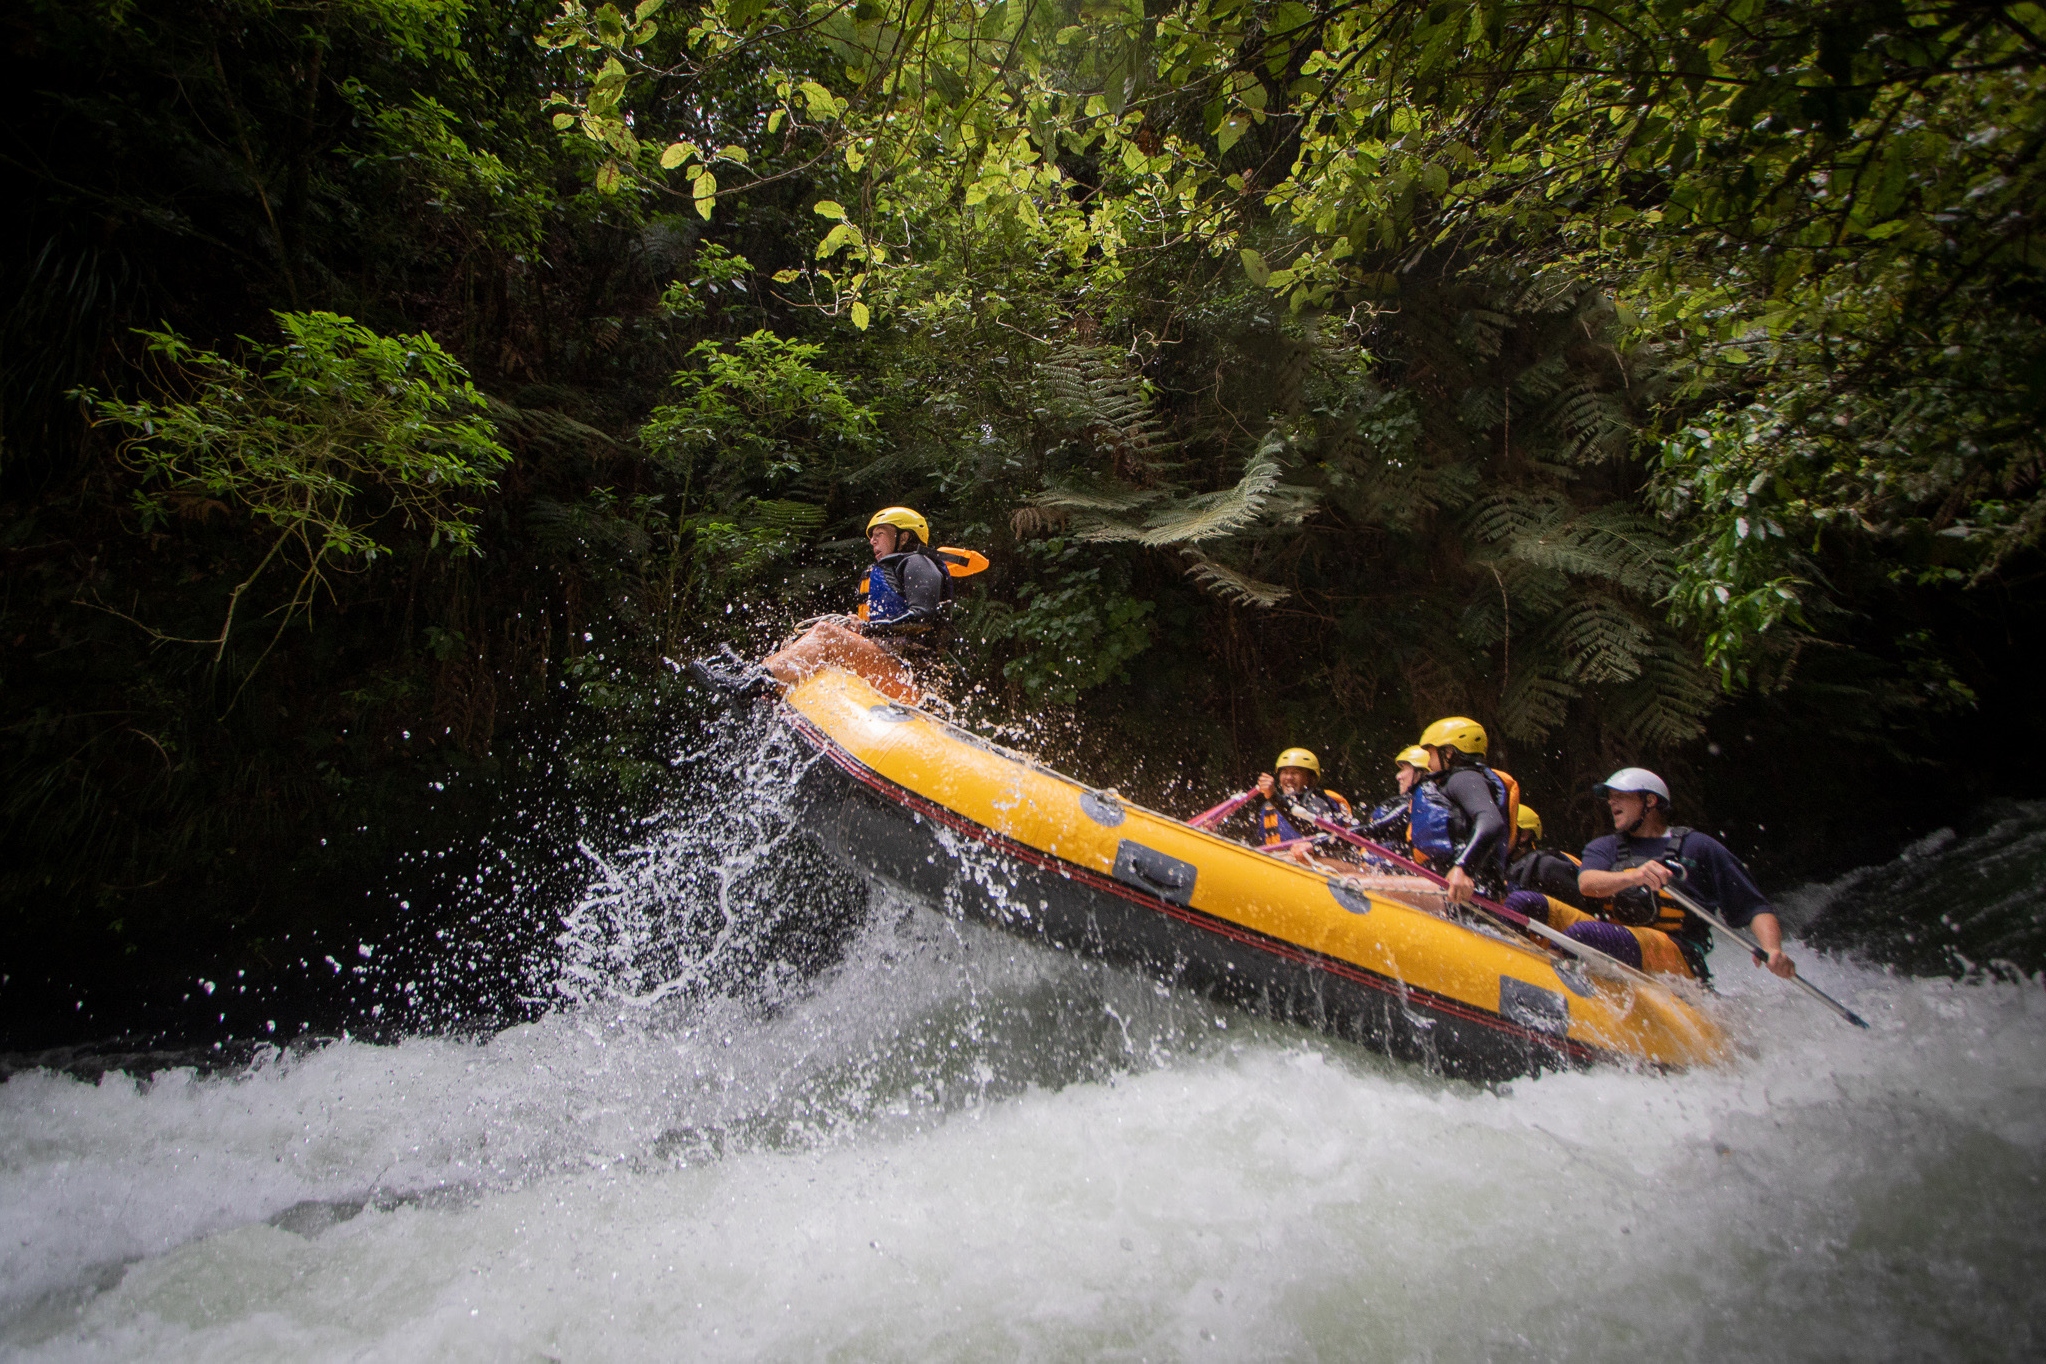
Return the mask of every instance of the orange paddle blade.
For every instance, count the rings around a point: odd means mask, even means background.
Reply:
[[[988,568],[990,563],[986,556],[974,550],[945,546],[939,546],[937,552],[948,561],[948,569],[951,576],[956,578],[974,575]]]

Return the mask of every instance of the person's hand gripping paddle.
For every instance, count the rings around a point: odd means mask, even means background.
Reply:
[[[1678,884],[1687,874],[1682,864],[1665,858],[1661,864],[1671,869],[1671,879],[1660,888],[1686,910],[1748,949],[1759,964],[1767,961],[1768,953],[1754,937],[1733,927],[1717,914],[1707,909],[1679,888]],[[1870,1025],[1856,1013],[1799,975],[1791,975],[1790,980],[1855,1026],[1866,1029]]]

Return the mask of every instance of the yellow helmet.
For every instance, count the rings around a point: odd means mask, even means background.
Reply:
[[[1435,722],[1426,728],[1418,740],[1419,745],[1425,747],[1451,747],[1470,755],[1483,756],[1487,751],[1488,743],[1485,729],[1473,720],[1463,717],[1449,717]]]
[[[1538,841],[1543,835],[1543,827],[1540,815],[1530,806],[1523,803],[1518,807],[1517,824],[1518,829],[1531,832]]]
[[[1422,771],[1428,770],[1429,758],[1425,749],[1417,745],[1412,745],[1401,751],[1395,758],[1396,765],[1405,764]]]
[[[1312,771],[1318,778],[1322,772],[1316,754],[1304,748],[1294,747],[1280,753],[1274,764],[1274,771],[1288,767],[1297,767]]]
[[[869,534],[876,526],[887,525],[913,531],[922,543],[929,545],[929,526],[927,520],[913,509],[900,506],[891,506],[883,509],[874,514],[867,524],[866,530]]]

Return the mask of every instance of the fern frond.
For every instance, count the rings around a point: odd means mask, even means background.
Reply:
[[[1554,494],[1532,491],[1495,494],[1480,501],[1468,515],[1466,525],[1469,533],[1481,542],[1496,543],[1518,536],[1540,535],[1551,531],[1563,522],[1569,511],[1569,504]]]
[[[1641,674],[1643,660],[1652,652],[1655,642],[1650,630],[1615,602],[1600,595],[1583,599],[1549,624],[1545,640],[1563,660],[1562,677],[1591,684],[1628,682]]]
[[[826,514],[825,507],[794,501],[757,499],[752,504],[749,518],[754,525],[776,530],[786,535],[801,537],[811,534],[822,527]]]
[[[1197,550],[1187,549],[1181,551],[1192,561],[1185,572],[1207,590],[1224,599],[1259,607],[1269,607],[1291,595],[1291,589],[1251,578],[1211,559]]]
[[[1278,464],[1267,452],[1267,446],[1252,457],[1240,482],[1228,489],[1196,496],[1153,513],[1135,538],[1148,547],[1205,542],[1235,533],[1257,520],[1282,473]]]
[[[1583,383],[1562,394],[1544,411],[1540,419],[1541,428],[1557,442],[1566,458],[1578,463],[1593,463],[1625,455],[1633,436],[1623,397]]]
[[[1500,352],[1505,331],[1513,324],[1509,315],[1484,308],[1471,308],[1458,319],[1456,331],[1459,344],[1465,349],[1481,358],[1494,359]]]
[[[1506,394],[1501,388],[1490,386],[1475,386],[1466,390],[1457,404],[1456,419],[1467,430],[1481,432],[1497,426],[1506,413]]]
[[[1565,721],[1570,703],[1579,695],[1578,689],[1567,681],[1538,668],[1524,667],[1515,670],[1500,701],[1499,720],[1502,732],[1510,738],[1526,741],[1540,741]]]
[[[1160,490],[1144,490],[1106,486],[1087,487],[1071,484],[1055,484],[1028,498],[1032,505],[1047,511],[1111,513],[1122,513],[1135,510],[1166,495]]]
[[[1509,553],[1531,564],[1578,576],[1602,579],[1640,596],[1659,597],[1668,585],[1670,547],[1647,519],[1618,509],[1600,509],[1570,520],[1525,526],[1509,536]]]
[[[1512,386],[1513,395],[1527,402],[1541,402],[1549,400],[1563,388],[1568,376],[1569,358],[1566,352],[1556,351],[1548,354],[1515,376]]]
[[[1172,444],[1152,409],[1152,387],[1131,369],[1129,356],[1112,348],[1069,344],[1055,350],[1037,365],[1037,374],[1051,417],[1089,432],[1096,448],[1113,448],[1125,466],[1153,464]]]
[[[1615,695],[1605,711],[1608,721],[1628,743],[1638,748],[1667,749],[1686,743],[1704,734],[1704,720],[1724,698],[1701,667],[1678,642],[1666,638],[1657,642],[1638,679]]]

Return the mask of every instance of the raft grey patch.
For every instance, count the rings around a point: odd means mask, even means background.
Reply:
[[[1184,905],[1189,905],[1198,869],[1192,864],[1159,852],[1124,838],[1119,843],[1113,870],[1114,877],[1169,902]]]
[[[1554,969],[1559,979],[1567,988],[1580,997],[1585,998],[1593,997],[1595,990],[1583,963],[1574,959],[1563,959],[1555,961]]]
[[[1332,896],[1343,909],[1354,914],[1365,914],[1371,911],[1372,905],[1368,896],[1360,890],[1336,877],[1330,877],[1326,883]]]
[[[915,712],[897,702],[887,702],[868,707],[869,714],[887,722],[896,723],[906,722],[914,718]]]
[[[1079,798],[1079,803],[1083,812],[1096,822],[1106,827],[1119,826],[1125,819],[1125,812],[1113,794],[1098,794],[1092,791],[1083,791]]]
[[[1500,981],[1500,1016],[1531,1030],[1561,1036],[1567,1033],[1568,1025],[1567,999],[1561,994],[1509,976],[1501,976]]]

